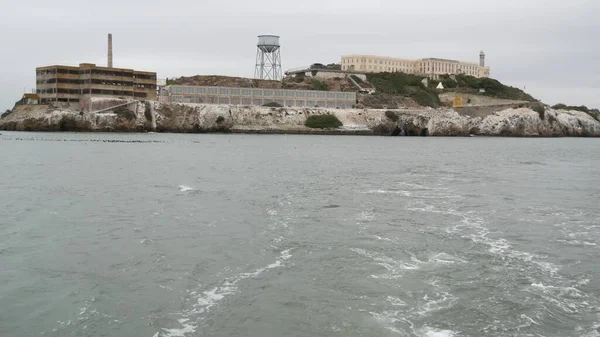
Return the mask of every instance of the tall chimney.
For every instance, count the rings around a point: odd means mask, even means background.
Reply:
[[[108,35],[108,59],[107,64],[108,68],[112,68],[113,66],[113,62],[112,43],[112,35],[110,32]]]

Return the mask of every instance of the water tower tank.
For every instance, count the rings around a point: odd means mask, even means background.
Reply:
[[[267,53],[272,53],[280,48],[279,40],[279,36],[273,35],[259,35],[258,38],[258,42],[257,47],[261,50]]]
[[[255,73],[255,78],[267,80],[281,80],[283,76],[281,66],[281,61],[279,36],[275,35],[258,35],[257,51]]]

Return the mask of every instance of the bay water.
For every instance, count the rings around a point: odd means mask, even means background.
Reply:
[[[589,336],[600,336],[600,144],[597,139],[413,138],[324,136],[31,133],[5,132],[0,137],[0,336],[144,336],[148,337],[235,336]]]

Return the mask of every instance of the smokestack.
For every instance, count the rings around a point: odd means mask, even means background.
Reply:
[[[112,68],[113,66],[113,61],[112,42],[112,34],[109,33],[108,36],[108,59],[107,64],[108,68]]]

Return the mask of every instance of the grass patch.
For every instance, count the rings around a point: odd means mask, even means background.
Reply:
[[[425,88],[422,84],[423,77],[401,73],[385,73],[366,74],[369,81],[375,88],[378,93],[407,96],[412,98],[418,105],[433,107],[439,107],[440,103],[439,97],[435,89]]]
[[[312,88],[313,90],[324,91],[329,91],[329,87],[327,83],[314,79],[313,78],[311,82]]]
[[[418,90],[411,94],[410,97],[417,103],[422,106],[426,106],[434,108],[436,108],[440,106],[440,101],[439,96],[435,93],[430,92],[426,90]]]
[[[421,87],[421,82],[424,77],[400,73],[393,73],[386,72],[382,73],[367,74],[367,79],[375,88],[379,93],[396,94],[407,94],[407,87]]]
[[[307,118],[305,125],[310,128],[318,128],[322,129],[329,128],[338,128],[344,125],[336,116],[332,115],[312,115]]]

